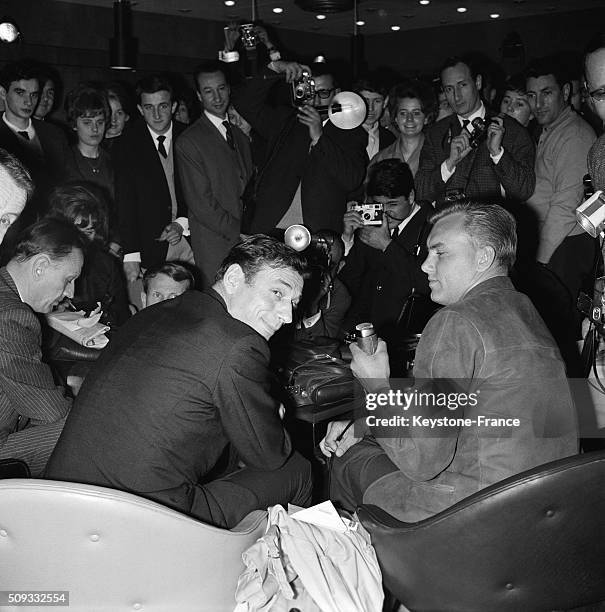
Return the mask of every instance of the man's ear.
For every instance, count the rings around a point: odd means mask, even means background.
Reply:
[[[231,264],[227,269],[222,280],[225,291],[229,295],[233,294],[245,281],[245,275],[242,268],[239,264]]]
[[[144,115],[142,106],[139,104],[137,104],[137,108],[139,112],[141,115],[142,116]]]
[[[413,204],[415,201],[415,191],[413,188],[411,191],[408,199],[410,204]]]
[[[481,74],[478,74],[475,79],[476,87],[479,93],[481,93],[483,81],[482,76]]]
[[[141,291],[141,295],[140,293],[142,307],[143,309],[146,308],[147,304],[146,305],[147,299],[147,297],[145,292],[143,291]]]
[[[6,100],[7,93],[6,89],[2,86],[0,86],[0,97],[2,100]]]
[[[571,84],[569,83],[565,83],[562,88],[563,96],[565,103],[568,104],[570,100],[571,90]]]
[[[495,260],[495,251],[493,247],[489,246],[485,246],[478,249],[477,256],[477,267],[479,272],[483,272],[487,270],[491,267]]]
[[[51,265],[51,260],[47,254],[42,253],[34,257],[31,263],[31,273],[34,281],[36,282],[43,279],[46,273]]]
[[[171,109],[171,113],[173,116],[176,111],[178,106],[178,102],[176,101],[175,100],[172,104]]]
[[[196,94],[198,101],[202,102],[201,92],[196,90]]]

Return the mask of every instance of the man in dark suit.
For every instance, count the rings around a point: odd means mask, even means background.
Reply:
[[[41,348],[41,329],[36,313],[49,313],[66,297],[73,298],[74,283],[82,268],[86,238],[73,224],[53,219],[46,219],[28,227],[19,237],[12,259],[0,271],[0,458],[16,458],[24,460],[28,464],[33,477],[41,475],[62,429],[72,401],[64,396],[63,389],[56,387],[49,366],[42,361]]]
[[[252,232],[268,232],[275,228],[284,229],[290,225],[302,223],[312,230],[330,229],[338,232],[342,231],[342,217],[346,209],[347,195],[362,185],[367,164],[366,146],[368,141],[367,133],[360,127],[350,130],[341,130],[327,119],[327,109],[338,91],[337,84],[330,68],[324,63],[313,64],[310,68],[297,63],[281,61],[271,62],[263,75],[247,80],[234,97],[234,105],[240,113],[268,143],[266,162],[257,179],[255,193],[255,207],[248,229]],[[304,71],[311,73],[315,84],[315,97],[298,108],[286,105],[270,106],[268,99],[279,74],[285,75],[288,82],[300,79]]]
[[[204,289],[211,286],[218,267],[233,245],[239,241],[243,208],[242,195],[252,175],[252,160],[249,141],[242,131],[228,120],[227,111],[230,101],[230,90],[222,65],[218,62],[209,62],[199,66],[195,73],[195,82],[202,109],[201,117],[177,141],[177,154],[183,190],[189,213],[192,245],[197,267],[201,270]]]
[[[527,130],[507,116],[489,117],[480,96],[482,77],[476,71],[472,61],[455,57],[446,60],[441,73],[442,86],[448,101],[455,113],[437,122],[427,132],[415,181],[418,199],[442,202],[446,196],[457,190],[470,198],[491,202],[504,202],[508,205],[525,201],[532,195],[535,184],[534,162],[535,147]],[[473,147],[472,142],[478,135],[472,122],[478,118],[483,119],[487,125],[485,136]]]
[[[168,259],[177,259],[192,262],[191,248],[183,235],[188,232],[187,213],[185,202],[181,192],[174,152],[174,143],[185,127],[171,119],[176,106],[172,86],[169,81],[160,75],[150,75],[137,83],[138,109],[143,118],[123,133],[113,150],[116,185],[116,207],[118,212],[120,237],[124,248],[124,269],[128,281],[133,282],[142,276],[141,267],[147,268],[161,264]]]
[[[6,64],[0,72],[0,97],[3,101],[5,110],[0,121],[0,146],[18,158],[28,169],[32,175],[36,190],[21,220],[21,225],[34,221],[37,216],[44,212],[44,197],[63,175],[68,149],[66,137],[58,127],[32,118],[39,96],[40,89],[38,77],[39,65],[28,61],[20,61]]]
[[[279,503],[307,504],[310,496],[310,465],[292,449],[291,442],[279,419],[279,402],[270,396],[269,350],[267,341],[283,324],[292,322],[292,308],[302,293],[304,265],[299,255],[278,241],[264,236],[252,236],[234,247],[220,267],[214,287],[201,294],[194,290],[141,311],[119,330],[87,376],[47,469],[47,477],[114,487],[148,497],[219,526],[232,527],[251,511]],[[216,464],[229,446],[246,467],[221,475]]]
[[[349,248],[345,264],[338,276],[352,295],[352,304],[342,325],[345,332],[354,331],[357,323],[372,322],[379,336],[389,344],[404,339],[396,337],[398,320],[409,297],[413,291],[418,297],[425,296],[426,307],[430,306],[428,281],[420,266],[426,254],[425,244],[429,229],[426,209],[415,202],[413,176],[407,164],[397,159],[388,159],[377,163],[371,168],[367,189],[367,202],[384,205],[383,225],[376,226],[364,225],[360,212],[350,211],[345,214],[343,239]],[[434,308],[427,308],[427,318]],[[421,328],[408,332],[419,333]]]

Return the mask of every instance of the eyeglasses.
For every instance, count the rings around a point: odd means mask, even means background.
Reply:
[[[318,97],[322,99],[326,99],[330,97],[330,96],[334,90],[334,88],[330,88],[332,89],[317,89],[316,88],[315,93]]]
[[[589,96],[595,101],[600,102],[605,102],[605,86],[593,91],[589,91],[586,83],[584,87],[584,92]]]

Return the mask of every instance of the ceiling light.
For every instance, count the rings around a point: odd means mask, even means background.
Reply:
[[[492,13],[491,15],[490,13],[490,18],[495,19],[496,19],[500,17],[500,14],[496,13]]]
[[[359,21],[356,21],[356,25],[359,26],[363,26],[365,25],[365,21],[361,20],[357,20]]]
[[[464,13],[467,12],[467,8],[463,7],[459,7],[455,10],[460,13]]]
[[[391,28],[392,31],[399,31],[401,29],[400,26],[396,25],[392,25]]]
[[[427,5],[430,4],[430,0],[419,0],[419,4],[423,5]]]
[[[114,14],[114,36],[110,40],[110,68],[117,70],[130,70],[135,69],[138,43],[137,39],[132,36],[132,15],[130,2],[127,0],[115,0],[113,4]]]
[[[224,0],[224,5],[230,7],[235,5],[235,0]]]
[[[326,19],[326,15],[322,14],[318,14],[317,16],[316,14],[316,19],[321,20],[322,20]]]
[[[279,7],[276,7],[272,9],[274,13],[279,14],[283,12],[283,8]]]

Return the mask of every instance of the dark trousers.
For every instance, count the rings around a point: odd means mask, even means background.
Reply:
[[[243,468],[211,482],[193,487],[190,492],[191,500],[190,514],[204,522],[220,527],[231,528],[235,526],[250,512],[257,509],[266,510],[267,507],[278,504],[285,506],[289,503],[301,506],[308,506],[311,501],[312,481],[310,463],[295,451],[285,464],[277,470],[265,471]]]
[[[337,505],[349,511],[354,511],[363,501],[363,496],[368,487],[382,477],[393,472],[399,471],[397,467],[388,457],[384,451],[373,438],[366,438],[352,447],[340,458],[334,456],[330,466],[330,499]]]

